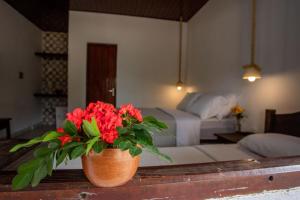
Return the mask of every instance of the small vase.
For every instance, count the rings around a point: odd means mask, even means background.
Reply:
[[[99,154],[92,151],[86,156],[82,156],[82,164],[83,170],[86,176],[90,182],[94,185],[98,187],[113,187],[122,185],[129,181],[135,174],[139,165],[140,160],[140,156],[132,157],[128,151],[122,151],[119,149],[105,149]]]
[[[237,133],[241,133],[241,119],[239,118],[237,118]]]

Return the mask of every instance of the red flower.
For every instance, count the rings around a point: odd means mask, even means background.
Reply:
[[[76,108],[72,113],[68,113],[67,116],[67,120],[71,121],[76,126],[78,130],[80,130],[84,116],[85,116],[85,114],[84,110],[83,110],[80,108]]]
[[[65,133],[64,129],[62,128],[57,128],[56,132],[60,133],[63,135],[58,137],[58,138],[61,142],[62,147],[63,146],[67,143],[71,142],[72,140],[72,138],[69,134]]]
[[[57,128],[56,132],[61,133],[65,133],[64,129],[62,128]]]
[[[126,105],[122,105],[119,111],[120,116],[121,115],[128,114],[132,117],[136,119],[140,122],[144,121],[143,120],[143,118],[140,110],[136,109],[132,104],[128,104]]]
[[[70,135],[66,134],[57,138],[61,141],[61,145],[63,146],[68,143],[72,141],[72,137]]]
[[[95,118],[98,127],[101,133],[101,139],[107,143],[111,144],[115,141],[114,140],[118,138],[118,133],[116,129],[117,127],[122,126],[122,119],[118,114],[114,106],[110,104],[103,103],[103,102],[98,101],[95,103],[90,103],[87,108],[85,112],[84,119],[89,121],[93,118]]]

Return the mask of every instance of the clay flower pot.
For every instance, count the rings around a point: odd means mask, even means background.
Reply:
[[[129,181],[135,174],[140,162],[140,156],[132,157],[129,153],[129,151],[122,151],[119,149],[106,149],[98,154],[92,151],[86,156],[82,156],[82,164],[83,170],[86,176],[92,184],[98,187],[113,187],[122,185]]]

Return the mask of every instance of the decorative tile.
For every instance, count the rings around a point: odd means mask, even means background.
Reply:
[[[52,94],[57,93],[67,94],[67,61],[62,59],[46,59],[42,58],[42,78],[41,93],[48,93]],[[44,32],[42,35],[42,52],[51,53],[67,53],[67,33],[49,32]],[[55,125],[56,117],[55,108],[59,106],[67,106],[67,98],[43,98],[42,102],[43,106],[42,111],[42,118],[43,124],[48,125]]]

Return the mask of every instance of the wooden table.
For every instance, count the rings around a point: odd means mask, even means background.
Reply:
[[[0,130],[5,129],[6,129],[6,139],[10,139],[11,137],[10,122],[11,118],[0,118]]]
[[[63,200],[72,199],[91,200],[106,199],[112,200],[129,199],[165,199],[180,200],[184,199],[193,200],[213,198],[228,197],[236,195],[244,195],[248,194],[259,193],[270,190],[288,189],[300,186],[300,157],[292,157],[288,158],[277,158],[257,160],[248,160],[224,162],[208,163],[173,166],[163,166],[139,168],[137,173],[133,179],[126,184],[118,187],[108,188],[98,188],[90,184],[84,175],[82,170],[58,170],[54,172],[52,176],[47,178],[37,187],[33,188],[29,187],[21,191],[11,191],[11,181],[16,172],[12,171],[0,171],[0,199],[11,199],[15,200],[34,199],[52,200],[55,199]]]
[[[216,133],[215,136],[217,136],[219,141],[223,143],[236,143],[245,137],[251,134],[255,134],[252,132],[236,132],[234,133]]]

